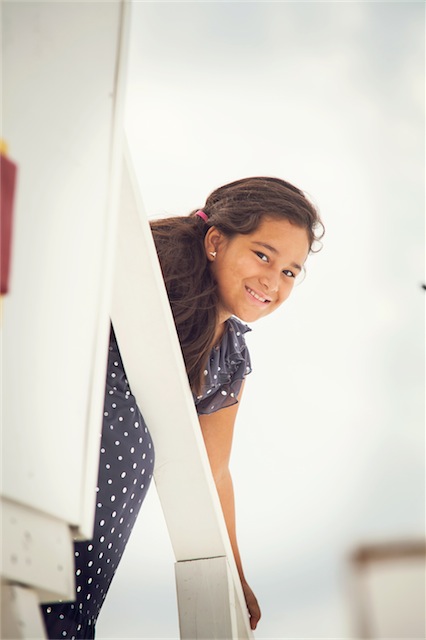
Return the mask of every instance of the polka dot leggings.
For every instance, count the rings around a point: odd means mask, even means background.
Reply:
[[[76,598],[74,602],[63,602],[41,605],[48,638],[52,640],[94,638],[96,621],[150,483],[154,464],[154,451],[150,435],[128,385],[114,333],[111,329],[101,443],[94,532],[92,540],[75,542]]]

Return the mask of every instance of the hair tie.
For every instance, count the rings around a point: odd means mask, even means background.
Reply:
[[[196,211],[195,215],[199,216],[201,218],[206,222],[208,221],[208,217],[204,211],[200,210]]]

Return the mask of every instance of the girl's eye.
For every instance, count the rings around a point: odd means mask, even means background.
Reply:
[[[290,270],[283,270],[284,275],[286,275],[288,277],[294,278],[296,277],[294,273]]]
[[[256,255],[263,261],[265,262],[269,262],[269,258],[263,253],[259,251],[255,251]]]

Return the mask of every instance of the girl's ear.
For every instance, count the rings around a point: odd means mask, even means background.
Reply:
[[[204,239],[204,245],[207,258],[210,262],[214,260],[219,249],[224,240],[224,237],[221,231],[219,231],[215,226],[211,226],[207,232]]]

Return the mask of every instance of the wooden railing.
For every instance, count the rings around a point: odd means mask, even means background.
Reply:
[[[232,640],[252,637],[245,603],[218,497],[212,477],[184,366],[183,360],[149,225],[145,215],[129,154],[126,150],[123,166],[122,183],[117,230],[117,243],[112,312],[112,320],[129,382],[152,435],[156,453],[155,482],[164,513],[176,559],[176,573],[181,637],[189,639],[199,638]]]

